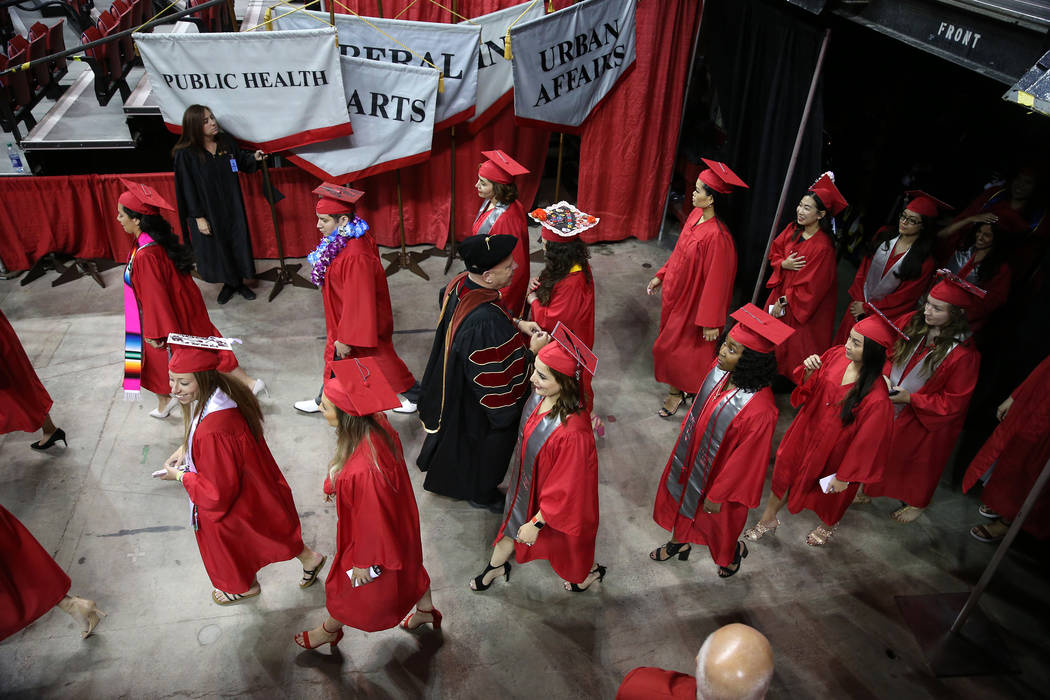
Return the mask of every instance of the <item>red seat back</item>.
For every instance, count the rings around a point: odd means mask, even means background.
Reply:
[[[34,61],[47,57],[47,32],[30,37],[29,60]],[[45,61],[33,65],[30,69],[38,85],[42,87],[49,85],[51,80],[51,72],[49,62]]]
[[[14,55],[17,54],[28,51],[29,43],[27,39],[20,35],[15,35],[8,41],[8,49],[10,60],[15,63]]]
[[[48,50],[50,54],[60,53],[65,51],[64,28],[64,17],[56,23],[48,27]],[[66,59],[64,57],[54,60],[53,70],[57,73],[64,73],[66,69]]]
[[[15,107],[28,106],[32,99],[32,92],[29,80],[29,74],[23,70],[8,75],[5,79],[7,87],[10,91]],[[28,59],[26,48],[17,51],[12,50],[5,65],[11,66],[23,63]]]

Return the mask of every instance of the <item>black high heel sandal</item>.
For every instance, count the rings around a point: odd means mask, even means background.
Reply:
[[[58,428],[46,442],[36,441],[30,445],[31,448],[39,451],[48,449],[56,444],[57,441],[61,441],[65,447],[69,447],[66,440],[66,435],[63,429]]]
[[[660,547],[650,553],[650,559],[654,561],[663,562],[677,556],[680,561],[687,561],[691,552],[691,547],[689,543],[675,543],[670,541],[661,547],[666,550],[666,556],[660,559],[659,555]],[[687,548],[682,551],[684,547]]]
[[[722,578],[727,578],[733,576],[739,571],[742,559],[748,557],[748,550],[746,545],[743,541],[739,541],[731,567],[719,567],[718,576]]]
[[[487,565],[484,571],[478,576],[473,579],[473,583],[472,590],[476,592],[481,592],[487,590],[498,577],[494,577],[488,584],[484,584],[484,577],[491,571],[502,568],[498,566]],[[509,561],[502,565],[504,581],[509,583],[509,575],[511,568]]]
[[[607,568],[604,566],[596,564],[594,569],[589,572],[588,576],[597,572],[598,576],[597,579],[593,581],[585,587],[582,587],[575,583],[570,583],[570,586],[567,590],[574,593],[580,593],[589,590],[596,582],[598,583],[602,582],[607,572]]]

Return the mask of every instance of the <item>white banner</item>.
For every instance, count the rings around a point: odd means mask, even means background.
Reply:
[[[443,129],[473,116],[477,97],[480,27],[384,19],[336,13],[335,19],[341,53],[351,57],[412,66],[436,68],[443,73],[444,91],[438,94],[435,129]],[[290,13],[272,22],[279,29],[297,29],[315,27],[319,21],[328,24],[328,13],[300,11]]]
[[[153,92],[168,128],[179,133],[184,110],[193,103],[209,106],[225,130],[239,140],[267,151],[277,151],[352,134],[345,100],[334,28],[311,29],[302,31],[284,32],[180,34],[156,33],[133,35],[149,77]]]
[[[354,133],[346,137],[295,149],[289,160],[321,179],[342,183],[421,162],[429,157],[432,142],[437,99],[439,72],[434,69],[383,63],[343,56],[341,62],[347,107],[354,125]]]
[[[519,122],[575,128],[580,126],[635,60],[635,0],[586,0],[523,25],[515,25],[511,30],[515,114]]]
[[[544,3],[531,1],[460,22],[481,27],[477,100],[475,115],[468,121],[467,128],[470,133],[476,133],[503,109],[512,100],[513,79],[511,61],[504,58],[506,32],[512,22],[524,23],[544,16]]]

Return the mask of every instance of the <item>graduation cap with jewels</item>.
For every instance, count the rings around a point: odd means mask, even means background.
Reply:
[[[809,189],[816,194],[832,216],[836,216],[842,212],[848,205],[848,203],[836,186],[833,172],[827,171],[819,177]]]
[[[986,296],[988,292],[947,269],[941,268],[936,273],[941,279],[930,291],[928,295],[957,307],[967,309]]]
[[[387,380],[374,358],[351,358],[332,362],[330,368],[334,376],[325,381],[324,393],[333,404],[348,414],[356,416],[367,416],[400,406],[401,402]]]
[[[168,370],[177,374],[201,372],[217,369],[220,364],[219,350],[232,350],[232,343],[242,343],[239,339],[233,338],[193,336],[171,333],[166,340],[172,352],[168,362]]]
[[[579,376],[578,372],[581,367],[593,376],[597,367],[598,358],[588,346],[559,321],[551,333],[553,342],[543,347],[538,356],[543,362],[554,369],[568,376]]]
[[[171,333],[167,336],[167,344],[180,345],[204,349],[217,350],[233,350],[233,343],[242,344],[241,340],[236,338],[216,337],[213,336],[203,337]]]
[[[910,338],[879,309],[866,301],[864,307],[867,316],[856,323],[853,328],[861,335],[872,340],[887,349],[896,342],[898,338],[910,342]]]

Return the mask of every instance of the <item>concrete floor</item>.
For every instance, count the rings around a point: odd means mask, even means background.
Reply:
[[[71,442],[44,455],[28,450],[29,435],[0,435],[0,501],[23,521],[73,578],[73,592],[96,599],[109,614],[93,637],[82,642],[68,616],[53,611],[0,645],[0,697],[127,697],[612,698],[625,672],[638,665],[654,665],[691,672],[698,644],[716,627],[736,620],[755,626],[772,640],[777,666],[770,698],[1043,698],[1049,681],[1046,571],[1024,551],[1010,553],[980,605],[1000,626],[1020,674],[936,680],[896,606],[893,595],[968,591],[995,550],[968,537],[979,501],[943,485],[930,511],[913,524],[900,526],[887,518],[896,505],[885,501],[851,509],[828,547],[814,550],[801,541],[817,520],[810,514],[788,515],[776,536],[753,545],[739,575],[723,581],[702,549],[687,562],[650,563],[646,553],[667,537],[651,520],[652,497],[679,425],[654,416],[662,394],[652,378],[650,349],[659,319],[659,300],[644,296],[644,285],[668,254],[656,244],[628,241],[592,249],[598,286],[597,407],[608,423],[607,437],[599,441],[601,524],[596,552],[610,574],[588,594],[571,595],[543,561],[515,568],[509,584],[497,583],[486,594],[471,593],[466,584],[485,564],[498,517],[422,491],[422,474],[410,467],[421,514],[425,560],[445,622],[444,636],[349,631],[337,654],[306,652],[292,644],[293,633],[317,625],[323,616],[323,586],[299,591],[297,561],[269,566],[258,574],[264,593],[249,604],[217,608],[188,523],[188,506],[181,488],[149,477],[181,439],[181,421],[149,418],[153,400],[126,404],[120,391],[122,314],[120,268],[105,272],[105,290],[87,278],[53,289],[49,277],[22,288],[17,281],[0,281],[0,302],[56,403],[52,414]],[[201,284],[215,323],[225,335],[245,340],[237,355],[250,374],[264,378],[272,393],[264,401],[267,440],[296,496],[306,542],[330,554],[335,542],[335,509],[322,503],[321,483],[335,440],[319,415],[299,415],[290,404],[315,394],[320,379],[323,320],[319,293],[289,287],[267,304],[265,282],[256,301],[215,305],[217,285]],[[420,374],[432,340],[436,290],[443,280],[444,258],[424,261],[430,283],[404,271],[390,278],[399,353]],[[392,415],[412,466],[423,433],[416,418]],[[778,438],[793,414],[784,404]]]

